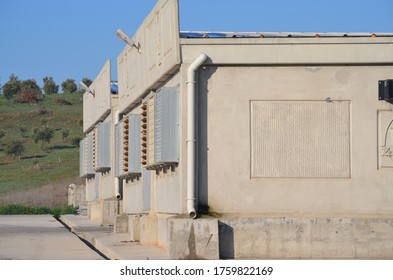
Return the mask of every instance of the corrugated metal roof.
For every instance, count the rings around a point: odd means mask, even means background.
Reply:
[[[355,32],[345,33],[323,32],[319,33],[313,32],[216,32],[194,31],[180,31],[180,38],[289,38],[291,37],[298,38],[325,37],[323,38],[336,37],[393,37],[393,33],[379,33]]]

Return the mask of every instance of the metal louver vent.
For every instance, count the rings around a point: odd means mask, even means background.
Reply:
[[[94,170],[98,172],[104,172],[110,170],[111,166],[110,161],[110,123],[104,122],[98,125],[93,131],[93,144],[94,166]]]
[[[124,174],[127,174],[128,170],[128,166],[129,154],[128,150],[129,146],[129,119],[127,118],[126,117],[123,121],[123,151],[122,149],[123,155],[123,170]]]
[[[179,139],[178,141],[179,121],[178,113],[179,107],[179,87],[174,88],[163,88],[156,93],[152,94],[142,105],[142,119],[141,123],[142,127],[142,140],[141,145],[142,157],[142,165],[148,169],[157,169],[163,166],[177,164],[179,160]]]
[[[147,163],[147,102],[143,102],[141,108],[141,163],[142,167],[146,167]]]

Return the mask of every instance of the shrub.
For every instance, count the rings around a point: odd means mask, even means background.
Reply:
[[[48,121],[45,119],[41,119],[41,124],[44,126],[48,124]]]
[[[51,128],[47,127],[44,127],[43,129],[35,131],[35,132],[33,135],[33,139],[36,144],[40,141],[42,142],[41,149],[44,150],[44,143],[50,144],[51,139],[53,138],[55,134],[55,130]]]
[[[35,112],[39,115],[43,115],[50,114],[51,112],[50,110],[43,106],[38,106],[35,110]]]
[[[83,138],[80,137],[76,137],[71,139],[71,144],[74,146],[79,147],[80,140]]]
[[[76,208],[72,206],[64,206],[60,208],[37,207],[33,207],[17,204],[12,204],[10,205],[6,205],[0,206],[0,215],[39,215],[50,214],[54,216],[54,217],[59,219],[60,215],[69,214],[77,214],[77,208]]]
[[[36,92],[30,90],[22,92],[20,95],[19,94],[15,100],[16,103],[24,103],[35,104],[37,103],[39,99],[36,93]]]
[[[63,142],[67,142],[66,141],[70,133],[69,130],[63,130],[62,133],[62,138]]]
[[[25,138],[27,137],[27,130],[28,132],[27,128],[23,127],[20,127],[19,130],[21,134],[22,137]]]
[[[6,154],[11,156],[18,157],[19,161],[23,153],[25,149],[25,148],[22,141],[16,140],[13,141],[13,142],[7,145]]]
[[[72,105],[72,103],[65,99],[60,97],[59,96],[56,100],[56,104],[61,105],[68,105],[68,106]]]

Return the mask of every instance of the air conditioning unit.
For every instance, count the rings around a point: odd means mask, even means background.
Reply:
[[[148,169],[157,169],[163,166],[170,165],[176,165],[179,161],[179,87],[171,88],[167,87],[161,89],[157,92],[150,95],[145,99],[142,105],[141,136],[141,159],[142,165]]]

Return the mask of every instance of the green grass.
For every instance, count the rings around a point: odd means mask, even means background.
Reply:
[[[59,219],[60,215],[69,214],[75,214],[77,213],[77,209],[71,206],[67,206],[54,208],[44,207],[32,207],[21,205],[7,205],[3,206],[0,206],[0,215],[37,215],[50,214],[54,216],[54,217]]]
[[[29,104],[18,104],[5,99],[3,95],[0,95],[0,130],[5,131],[5,136],[0,139],[0,196],[13,191],[28,190],[45,185],[67,180],[69,178],[77,178],[79,174],[79,147],[71,146],[71,138],[82,137],[82,127],[81,123],[83,106],[81,93],[73,93],[71,94],[59,94],[47,95],[38,103],[33,105]],[[46,125],[51,128],[55,129],[55,135],[50,144],[46,144],[48,150],[42,151],[40,142],[35,144],[32,138],[34,128],[41,128]],[[7,143],[11,143],[14,139],[23,141],[25,147],[25,151],[20,160],[12,158],[5,153]],[[57,98],[63,98],[72,103],[72,105],[61,105],[56,103]],[[65,143],[62,139],[62,130],[68,130],[70,133]],[[27,131],[24,138],[20,130],[21,127],[27,128]],[[44,114],[40,114],[39,107],[44,107],[48,113]]]

